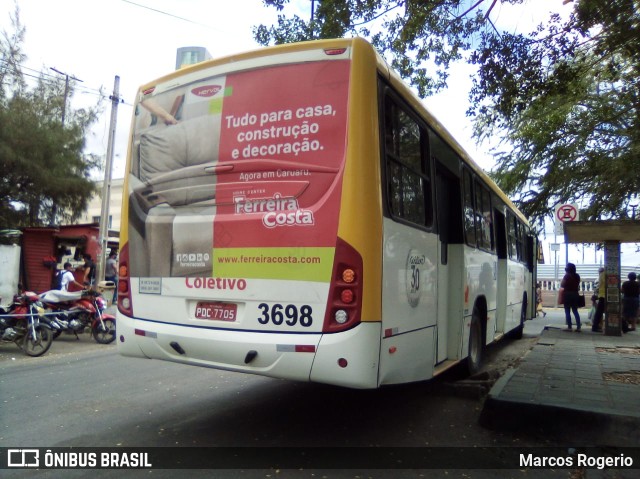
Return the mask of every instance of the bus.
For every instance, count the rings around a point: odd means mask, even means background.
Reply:
[[[175,71],[140,88],[136,99],[127,160],[118,284],[117,343],[122,355],[287,379],[366,389],[429,379],[462,362],[472,374],[479,369],[486,346],[507,334],[521,336],[525,321],[535,316],[535,238],[527,220],[436,119],[367,41],[355,38],[282,45],[211,60]]]

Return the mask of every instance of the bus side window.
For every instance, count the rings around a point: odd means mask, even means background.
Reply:
[[[398,105],[391,95],[386,94],[384,104],[384,124],[385,150],[384,154],[386,171],[387,203],[392,216],[411,223],[425,227],[432,226],[432,196],[430,176],[430,168],[428,160],[428,138],[426,132],[413,117]]]
[[[528,251],[527,244],[527,229],[522,222],[518,221],[518,255],[520,262],[527,264]]]
[[[473,184],[470,171],[465,168],[463,172],[464,200],[464,220],[465,238],[468,245],[475,247],[477,246],[477,240],[475,220],[474,196],[473,191]]]
[[[496,251],[499,259],[507,259],[508,256],[507,251],[507,231],[505,215],[503,214],[504,208],[502,204],[494,209],[494,218],[496,242]]]
[[[476,196],[475,211],[478,246],[487,251],[495,251],[495,246],[493,236],[493,226],[490,194],[489,189],[478,181],[475,181],[475,194]]]
[[[507,224],[508,246],[508,255],[510,259],[514,260],[518,260],[518,223],[516,218],[510,213],[508,213],[507,218]]]
[[[437,231],[440,237],[441,245],[441,264],[448,264],[448,244],[464,244],[463,218],[461,198],[462,181],[460,176],[462,159],[433,129],[429,127],[429,143],[432,157],[432,161],[435,165],[436,177],[435,187],[436,191],[436,213]]]

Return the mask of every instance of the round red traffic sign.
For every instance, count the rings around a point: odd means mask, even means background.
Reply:
[[[575,221],[578,217],[578,211],[576,206],[571,204],[565,204],[558,207],[556,211],[556,217],[559,221],[564,222],[570,222]]]

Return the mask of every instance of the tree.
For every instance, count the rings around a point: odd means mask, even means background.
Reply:
[[[555,16],[549,26],[528,36],[520,35],[485,36],[473,60],[481,69],[472,89],[470,114],[475,115],[476,136],[481,139],[496,133],[503,135],[503,148],[497,151],[497,169],[493,176],[508,194],[519,194],[518,201],[524,212],[542,219],[557,203],[576,202],[584,209],[582,219],[626,218],[640,188],[640,81],[640,9],[634,0],[613,0],[608,2],[581,0],[567,22]]]
[[[637,0],[582,0],[574,2],[573,13],[567,21],[554,14],[547,24],[528,34],[512,34],[498,31],[491,22],[489,15],[499,0],[388,1],[380,0],[318,0],[318,11],[308,23],[295,15],[290,18],[279,15],[277,27],[257,26],[254,31],[257,41],[264,45],[332,36],[358,35],[368,38],[402,76],[412,84],[422,97],[446,87],[448,66],[453,62],[464,58],[477,66],[468,114],[474,123],[478,141],[499,137],[502,146],[495,151],[498,168],[492,175],[506,192],[516,196],[516,202],[524,212],[542,223],[559,202],[578,201],[589,219],[625,217],[638,186],[640,92],[639,87],[640,15]],[[262,0],[265,4],[283,10],[289,0]],[[519,4],[524,0],[501,0],[501,3]]]
[[[19,19],[19,11],[17,7],[11,18],[13,33],[3,32],[0,41],[0,168],[3,173],[0,182],[0,228],[12,228],[56,223],[62,221],[74,221],[83,212],[94,189],[94,185],[90,178],[91,171],[100,167],[100,160],[94,155],[83,154],[85,132],[98,117],[99,104],[92,108],[69,111],[65,104],[64,83],[60,78],[56,78],[40,73],[36,86],[28,90],[21,66],[26,58],[21,48],[25,33]],[[66,107],[65,123],[62,125],[62,110]],[[73,81],[68,96],[73,97]]]
[[[279,44],[321,38],[333,38],[349,36],[360,36],[368,39],[402,76],[414,86],[422,98],[447,86],[447,69],[451,63],[463,59],[463,53],[471,49],[474,35],[491,27],[489,14],[499,0],[441,0],[435,1],[411,0],[314,0],[315,10],[308,22],[297,15],[289,17],[279,14],[277,26],[260,25],[254,28],[254,37],[260,45]],[[290,0],[263,0],[264,5],[283,11]],[[519,4],[525,0],[501,0],[502,3]]]

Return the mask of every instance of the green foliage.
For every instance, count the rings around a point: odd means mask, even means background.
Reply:
[[[11,88],[20,89],[24,87],[24,79],[20,71],[20,65],[26,58],[21,49],[21,45],[24,40],[25,30],[20,23],[19,16],[19,11],[17,7],[14,13],[11,17],[12,33],[2,31],[0,35],[0,101],[4,101],[6,93],[5,88]]]
[[[549,25],[528,36],[521,35],[485,36],[481,47],[472,59],[481,68],[472,89],[470,114],[475,115],[476,136],[481,139],[502,134],[503,147],[495,153],[499,165],[493,176],[506,192],[517,196],[518,203],[526,213],[541,220],[559,203],[576,202],[583,210],[582,219],[627,218],[630,203],[636,203],[640,184],[640,59],[640,8],[631,0],[615,0],[608,2],[581,0],[572,16],[566,22],[555,16]]]
[[[490,23],[489,14],[497,3],[519,4],[524,0],[444,0],[440,1],[396,0],[315,0],[316,11],[312,19],[280,15],[276,26],[259,26],[254,29],[255,40],[264,45],[338,36],[360,36],[369,39],[400,74],[424,97],[446,87],[448,65],[463,58],[478,67],[470,97],[469,115],[473,120],[478,141],[499,138],[502,144],[494,152],[498,166],[493,177],[527,214],[542,223],[558,203],[577,202],[590,219],[627,218],[630,204],[636,204],[640,181],[640,6],[637,0],[575,0],[571,17],[565,20],[556,14],[530,34],[499,33]],[[263,0],[264,4],[284,11],[290,0]]]
[[[12,17],[13,35],[4,31],[0,43],[0,167],[2,174],[0,181],[0,228],[13,228],[74,221],[85,210],[89,199],[94,190],[94,185],[90,178],[90,172],[100,166],[98,157],[83,154],[85,133],[97,118],[99,107],[69,111],[68,100],[73,96],[73,82],[71,82],[66,108],[64,104],[65,90],[64,78],[54,79],[41,73],[36,86],[28,90],[20,67],[25,58],[20,47],[26,30],[19,23],[19,13],[17,9]],[[63,109],[66,113],[64,125],[61,120]]]
[[[482,0],[475,2],[460,0],[423,1],[418,0],[316,0],[314,16],[307,21],[296,15],[289,17],[279,14],[277,26],[260,25],[254,28],[254,38],[262,45],[287,43],[313,39],[358,36],[368,39],[390,62],[395,69],[416,88],[421,96],[427,96],[445,87],[447,83],[447,70],[450,64],[463,58],[463,53],[471,48],[471,41],[475,33],[485,30],[489,25],[486,19],[486,11],[480,7],[485,6],[489,9],[496,3],[489,0]],[[281,11],[289,4],[289,0],[263,0],[264,5],[274,7]],[[524,0],[501,0],[505,3],[520,3]]]

